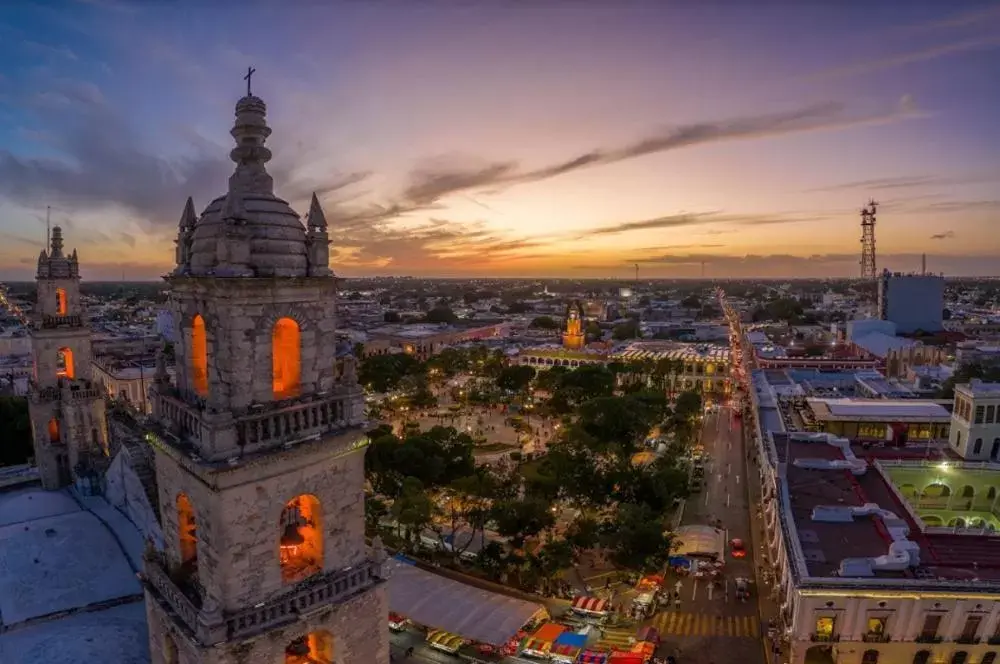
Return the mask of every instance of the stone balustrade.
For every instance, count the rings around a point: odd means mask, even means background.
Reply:
[[[263,604],[225,616],[228,639],[241,639],[276,628],[298,619],[300,615],[340,602],[364,591],[381,582],[380,565],[375,561],[368,560],[356,567],[316,575],[301,583],[290,592]]]
[[[68,399],[76,401],[81,400],[94,400],[104,398],[101,390],[89,381],[78,381],[74,383],[69,383],[67,391],[67,379],[61,378],[58,384],[44,387],[40,387],[33,381],[29,383],[30,391],[30,397],[35,403],[61,400],[68,393]]]
[[[183,624],[196,636],[198,633],[198,609],[195,605],[180,589],[169,576],[159,561],[147,556],[145,562],[143,578],[146,583],[170,608],[180,619]]]
[[[205,611],[201,611],[176,585],[156,557],[147,556],[143,578],[147,586],[171,610],[198,641],[206,645],[216,642],[223,630],[228,639],[242,639],[277,628],[297,620],[301,615],[341,602],[365,591],[382,581],[379,562],[367,560],[359,566],[318,574],[298,584],[282,595],[271,600],[240,611],[210,617]],[[219,619],[222,624],[214,625]]]
[[[51,329],[71,327],[82,327],[83,323],[82,317],[78,315],[63,315],[59,316],[49,315],[43,315],[41,319],[39,327],[42,329]]]
[[[236,419],[237,442],[242,446],[249,445],[285,442],[304,439],[314,435],[321,435],[330,431],[346,428],[350,423],[350,407],[355,395],[334,394],[316,398],[310,401],[296,402],[285,405],[277,404],[261,405],[257,411],[252,406],[248,414],[240,416]]]

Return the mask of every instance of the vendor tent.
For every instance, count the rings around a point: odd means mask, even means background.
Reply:
[[[672,554],[676,556],[685,556],[706,557],[720,560],[724,559],[724,536],[722,531],[711,526],[697,525],[691,525],[678,528],[675,533]]]
[[[573,632],[562,632],[556,639],[550,651],[550,655],[555,661],[575,662],[578,654],[582,651],[587,641],[587,635]]]
[[[609,612],[610,608],[610,604],[607,600],[596,597],[588,596],[581,596],[574,600],[571,608],[574,612],[593,614],[605,614]]]
[[[636,642],[643,642],[658,643],[660,638],[659,633],[655,627],[649,626],[640,627],[636,635]]]
[[[556,641],[562,633],[566,631],[566,627],[555,623],[546,623],[539,628],[536,632],[526,639],[522,646],[522,652],[537,655],[547,655],[552,649]]]
[[[433,647],[446,652],[453,653],[457,652],[464,644],[465,640],[461,637],[442,630],[431,630],[427,636],[427,642]]]
[[[389,610],[404,615],[416,623],[443,630],[478,642],[500,645],[505,643],[533,618],[546,613],[542,605],[491,592],[421,569],[408,559],[396,556],[385,563],[388,572]]]
[[[609,656],[609,653],[601,651],[589,650],[583,650],[578,659],[578,664],[606,664]]]

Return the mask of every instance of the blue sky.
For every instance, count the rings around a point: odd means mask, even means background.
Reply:
[[[0,16],[0,279],[28,278],[43,237],[46,206],[82,257],[85,278],[154,278],[170,269],[175,224],[189,194],[199,210],[226,188],[233,104],[245,91],[242,75],[250,64],[257,68],[254,91],[268,102],[277,191],[303,213],[312,190],[318,191],[334,228],[333,264],[345,276],[373,274],[621,277],[638,261],[647,276],[697,276],[703,261],[711,276],[855,276],[858,272],[858,209],[872,196],[883,202],[878,230],[881,266],[915,270],[925,252],[931,269],[952,274],[1000,274],[1000,129],[1000,2],[760,3],[706,2],[524,3],[284,2],[215,3],[91,0],[3,4]]]

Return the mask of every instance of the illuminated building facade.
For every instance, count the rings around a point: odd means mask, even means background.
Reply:
[[[177,384],[173,386],[161,359],[149,390],[154,423],[147,438],[153,445],[165,551],[147,551],[144,574],[152,664],[296,664],[389,663],[387,609],[380,544],[369,550],[364,539],[363,453],[364,406],[353,357],[337,360],[335,343],[337,282],[329,267],[327,223],[315,194],[305,221],[275,194],[265,166],[271,155],[264,142],[269,135],[264,101],[248,94],[237,102],[231,159],[237,164],[226,193],[212,201],[198,218],[189,200],[180,219],[176,270],[169,276],[171,313],[179,328],[175,346]]]
[[[768,587],[780,608],[780,633],[791,664],[839,662],[850,664],[994,664],[1000,650],[1000,467],[958,459],[950,450],[926,443],[902,448],[868,446],[826,433],[785,432],[773,394],[757,389],[749,391],[754,407],[750,433],[758,455],[765,529],[765,573],[774,579]]]
[[[64,254],[61,227],[52,228],[50,246],[39,254],[36,274],[37,300],[31,325],[31,342],[33,373],[29,391],[29,409],[35,455],[43,486],[47,489],[56,489],[72,483],[77,472],[100,464],[108,455],[108,436],[103,394],[91,380],[91,341],[80,299],[78,258],[75,250],[68,256]]]
[[[563,347],[569,350],[578,350],[583,348],[586,344],[586,337],[583,325],[584,321],[584,314],[583,309],[579,302],[573,302],[568,308],[566,316],[566,328],[562,337]]]

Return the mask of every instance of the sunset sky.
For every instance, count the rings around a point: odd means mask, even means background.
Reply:
[[[628,277],[638,262],[643,277],[699,276],[704,262],[706,276],[858,276],[859,210],[871,196],[882,202],[877,225],[879,268],[915,270],[926,252],[929,269],[952,275],[1000,275],[1000,2],[884,1],[880,2],[704,1],[411,2],[400,0],[330,2],[63,1],[0,4],[0,280],[30,279],[44,239],[46,206],[80,256],[84,279],[154,279],[171,269],[177,222],[189,194],[199,211],[226,189],[234,103],[245,91],[244,72],[254,65],[254,92],[268,103],[276,192],[304,214],[311,191],[318,191],[332,226],[334,269],[343,275]]]

